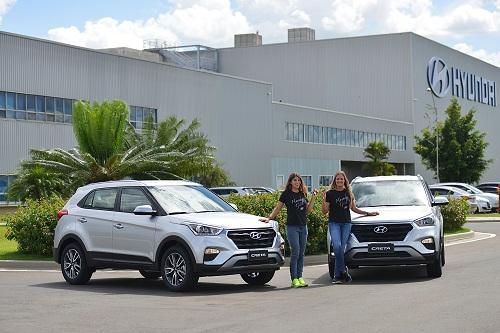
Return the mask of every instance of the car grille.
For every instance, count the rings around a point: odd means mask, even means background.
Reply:
[[[252,261],[244,260],[238,260],[234,265],[234,267],[249,266],[253,265],[272,264],[277,264],[277,262],[276,258],[268,258],[268,259]]]
[[[403,241],[408,233],[413,228],[411,224],[407,223],[402,223],[400,224],[371,224],[367,225],[359,224],[353,224],[351,232],[352,232],[359,242],[380,242],[399,241]],[[381,226],[386,227],[387,231],[383,233],[376,233],[374,229]]]
[[[228,231],[227,235],[235,244],[239,249],[248,249],[265,248],[272,247],[276,233],[273,228],[267,229],[254,229],[232,230]],[[256,236],[253,238],[250,236],[252,235]]]
[[[382,258],[392,257],[395,258],[407,258],[412,256],[407,252],[405,251],[395,251],[397,252],[385,253],[371,253],[363,252],[357,253],[352,257],[355,259],[363,259]]]

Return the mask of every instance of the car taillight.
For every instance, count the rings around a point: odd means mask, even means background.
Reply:
[[[68,215],[68,211],[65,209],[63,209],[59,211],[57,217],[58,215],[58,220],[59,220],[63,217],[61,216]]]

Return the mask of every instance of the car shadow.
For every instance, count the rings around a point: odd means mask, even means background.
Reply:
[[[432,280],[427,275],[425,266],[390,266],[388,267],[366,267],[355,269],[350,269],[349,272],[351,275],[353,280],[345,285],[360,285],[383,284],[400,284],[424,282]],[[329,273],[328,272],[312,281],[314,285],[323,284],[332,284]]]
[[[272,280],[269,284],[261,286],[254,286],[244,283],[240,284],[228,283],[219,283],[200,281],[193,291],[185,292],[172,292],[167,289],[161,279],[155,280],[150,280],[142,278],[101,278],[91,279],[89,283],[85,285],[68,285],[65,281],[39,284],[33,285],[34,287],[74,291],[80,291],[91,292],[101,294],[121,294],[176,297],[197,296],[211,296],[223,294],[253,293],[258,292],[263,293],[289,289],[289,287],[279,287],[273,284]]]

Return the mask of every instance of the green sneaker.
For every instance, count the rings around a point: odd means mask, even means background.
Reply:
[[[308,285],[302,277],[298,279],[299,283],[300,283],[300,287],[307,287]]]
[[[300,282],[299,283],[299,279],[295,278],[294,278],[291,283],[291,287],[294,288],[298,288],[302,286]]]

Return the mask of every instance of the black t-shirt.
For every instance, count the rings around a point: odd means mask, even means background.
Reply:
[[[283,191],[279,199],[280,202],[284,203],[287,209],[287,225],[306,225],[307,206],[308,202],[306,196],[301,192],[295,192],[288,190]]]
[[[342,191],[333,190],[333,189],[326,192],[326,202],[330,202],[329,209],[329,219],[338,222],[351,222],[350,209],[350,198],[346,189]]]

